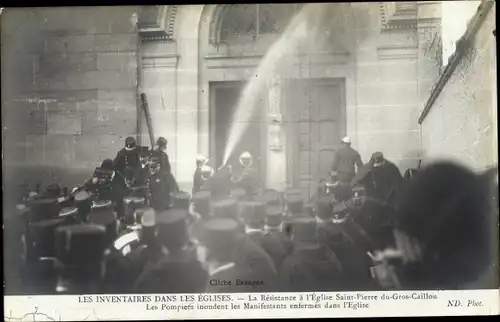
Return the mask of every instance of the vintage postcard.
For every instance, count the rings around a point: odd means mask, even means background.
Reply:
[[[499,271],[498,153],[495,1],[461,1],[298,3],[270,3],[77,7],[8,7],[1,9],[1,84],[5,321],[51,321],[216,319],[493,315],[500,314]]]

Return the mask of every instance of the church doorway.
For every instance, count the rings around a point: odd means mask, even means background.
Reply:
[[[226,82],[209,82],[210,94],[210,126],[209,130],[210,136],[210,158],[216,169],[222,165],[225,151],[230,135],[231,127],[240,96],[244,88],[244,82],[238,81],[230,81]],[[234,120],[245,128],[229,158],[227,164],[232,165],[234,173],[238,174],[242,170],[238,160],[241,153],[247,151],[252,154],[254,163],[253,166],[264,178],[265,172],[265,157],[263,147],[263,141],[265,138],[265,123],[262,122],[264,113],[265,104],[260,104],[254,110],[250,119]]]

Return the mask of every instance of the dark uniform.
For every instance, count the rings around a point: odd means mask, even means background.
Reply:
[[[106,231],[104,227],[99,225],[82,224],[80,225],[64,226],[56,229],[56,252],[58,261],[62,264],[62,269],[57,288],[58,293],[67,294],[92,294],[99,293],[103,290],[101,286],[104,264],[104,256],[106,240]]]
[[[373,168],[371,172],[372,181],[375,189],[375,194],[374,198],[392,204],[395,202],[398,192],[401,187],[402,181],[402,177],[399,170],[396,165],[391,162],[387,160],[383,157],[382,153],[374,153],[373,158],[375,163]],[[376,165],[380,162],[380,166]]]
[[[118,152],[113,162],[115,171],[117,171],[122,177],[124,179],[131,181],[134,179],[134,171],[139,164],[140,163],[140,159],[139,155],[140,151],[136,145],[135,139],[132,137],[127,137],[125,143],[125,147]],[[125,184],[125,181],[122,182]]]
[[[225,200],[212,201],[212,216],[218,218],[227,218],[235,220],[238,224],[238,228],[240,232],[244,233],[245,229],[244,223],[240,215],[240,211],[238,202],[233,199],[223,199]]]
[[[159,170],[159,163],[152,161],[149,167],[153,169],[147,181],[147,204],[152,207],[158,212],[170,208],[171,204],[171,199],[170,195],[171,191],[170,182],[165,172],[161,171],[161,167]]]
[[[207,264],[209,275],[209,280],[214,281],[231,280],[232,286],[223,286],[216,283],[207,283],[207,292],[214,293],[239,292],[269,292],[276,289],[276,271],[272,261],[262,248],[258,246],[246,237],[241,235],[237,222],[231,219],[221,218],[213,218],[205,224],[205,244],[208,250],[208,257],[209,261]]]
[[[319,243],[326,246],[333,251],[339,260],[342,266],[342,290],[351,291],[370,290],[372,286],[372,280],[370,274],[370,266],[371,262],[369,258],[363,250],[356,248],[351,239],[344,232],[343,228],[347,213],[337,212],[334,216],[332,206],[328,198],[322,198],[318,201],[317,210],[317,220],[318,224],[317,231]]]
[[[285,234],[283,225],[284,211],[282,207],[278,206],[268,206],[266,209],[266,224],[265,229],[266,233],[272,235],[278,239],[283,246],[285,250],[286,254],[285,258],[290,255],[293,250],[293,244],[290,238]],[[281,262],[277,267],[278,268],[281,266]],[[284,260],[284,258],[280,261]]]
[[[337,172],[338,180],[349,184],[355,175],[356,171],[355,166],[359,169],[363,167],[363,164],[359,153],[348,145],[344,145],[336,151],[332,164],[331,170]]]
[[[284,291],[291,292],[332,291],[338,291],[342,290],[341,270],[341,265],[335,254],[327,247],[318,243],[316,239],[316,221],[312,218],[302,218],[293,220],[293,241],[295,245],[295,250],[283,263],[279,274],[281,282],[281,286]]]
[[[145,207],[146,205],[146,200],[144,197],[140,196],[128,196],[123,198],[124,220],[125,225],[130,225],[135,223],[135,213],[137,209],[141,209]]]
[[[158,262],[149,263],[137,280],[134,287],[134,292],[143,293],[199,293],[204,291],[207,280],[207,273],[203,268],[197,257],[196,249],[189,241],[187,231],[187,221],[185,209],[171,209],[158,215],[157,219],[158,231],[158,241],[167,251],[165,257]]]

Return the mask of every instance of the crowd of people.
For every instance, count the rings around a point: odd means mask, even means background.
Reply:
[[[244,171],[237,176],[228,165],[215,170],[203,156],[197,157],[192,194],[180,190],[172,173],[166,150],[167,140],[159,138],[155,150],[138,146],[131,136],[114,160],[105,160],[87,183],[70,191],[55,185],[31,192],[4,216],[6,294],[188,293],[345,291],[361,290],[494,288],[494,231],[498,218],[497,171],[478,174],[452,163],[440,162],[417,169],[410,169],[402,176],[398,168],[377,151],[365,165],[352,147],[348,137],[344,138],[334,158],[329,178],[319,184],[316,195],[306,199],[301,189],[278,191],[265,188],[253,166],[253,158],[247,151],[239,157]]]

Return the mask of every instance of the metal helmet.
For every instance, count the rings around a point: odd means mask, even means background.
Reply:
[[[350,137],[346,136],[342,139],[342,143],[350,145],[351,144],[351,140]]]
[[[200,156],[199,154],[196,158],[196,161],[197,163],[206,164],[206,163],[208,160],[206,157],[200,154]]]
[[[240,164],[244,166],[245,167],[247,167],[251,165],[253,161],[253,158],[251,154],[247,151],[246,151],[242,153],[239,158]]]
[[[211,178],[214,172],[213,168],[205,164],[201,168],[201,175],[202,179],[206,181],[207,180]]]

